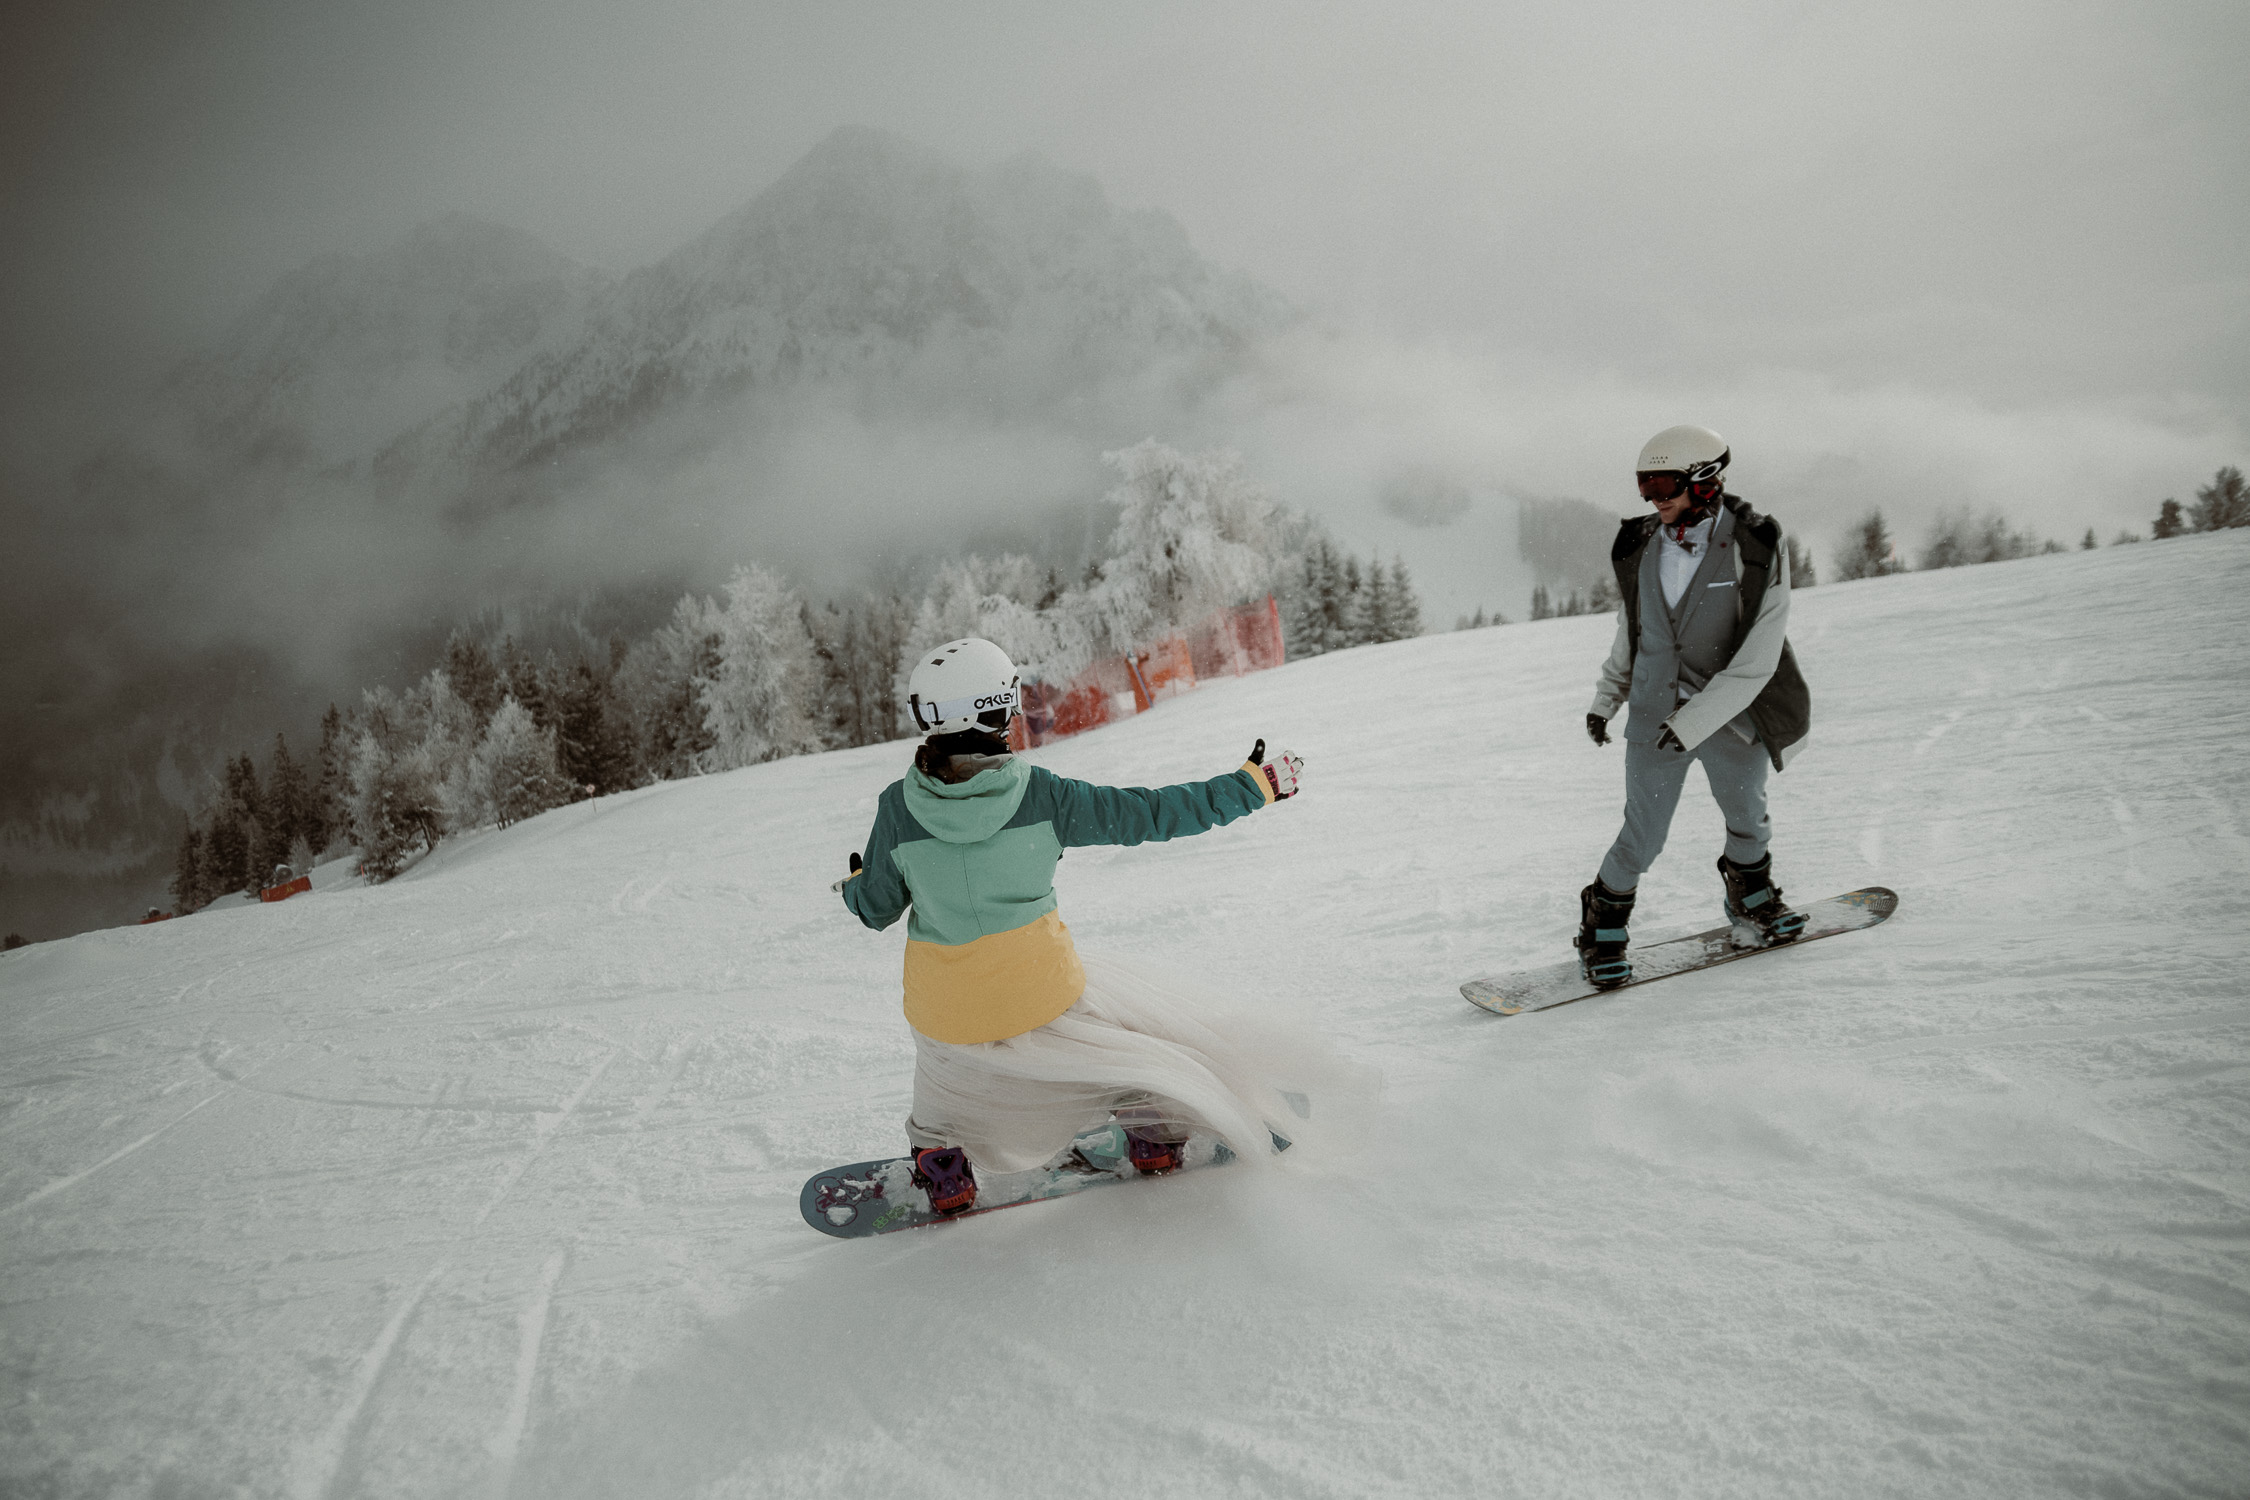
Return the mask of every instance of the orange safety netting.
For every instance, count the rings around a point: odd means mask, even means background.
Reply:
[[[1018,750],[1044,744],[1146,711],[1156,703],[1191,689],[1203,678],[1240,675],[1281,665],[1285,654],[1277,606],[1270,595],[1262,601],[1219,611],[1183,633],[1169,635],[1124,655],[1099,659],[1067,684],[1028,682],[1023,685],[1023,710],[1011,727],[1011,744]]]
[[[295,894],[309,892],[311,888],[309,875],[301,875],[282,883],[264,888],[260,891],[259,899],[263,902],[269,903],[282,901]]]

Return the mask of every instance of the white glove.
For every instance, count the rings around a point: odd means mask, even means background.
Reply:
[[[1284,750],[1277,750],[1271,762],[1265,759],[1265,742],[1261,737],[1251,752],[1248,762],[1261,770],[1276,800],[1286,800],[1299,792],[1303,760]]]

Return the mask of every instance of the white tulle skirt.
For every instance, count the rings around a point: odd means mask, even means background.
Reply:
[[[1256,1162],[1273,1154],[1273,1135],[1296,1141],[1305,1135],[1311,1097],[1346,1071],[1326,1051],[1275,1025],[1262,1023],[1178,977],[1141,964],[1080,954],[1088,985],[1080,999],[1056,1021],[995,1043],[950,1044],[916,1033],[917,1062],[908,1135],[917,1147],[961,1145],[979,1171],[1006,1173],[1041,1167],[1069,1147],[1075,1137],[1099,1128],[1116,1115],[1132,1126],[1158,1125],[1169,1138],[1203,1132],[1221,1139],[1240,1157]]]

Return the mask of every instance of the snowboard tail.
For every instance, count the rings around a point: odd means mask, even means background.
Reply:
[[[800,1210],[808,1225],[832,1237],[857,1238],[967,1219],[1002,1209],[1066,1197],[1094,1188],[1135,1181],[1142,1176],[1129,1159],[1126,1132],[1115,1124],[1080,1138],[1058,1164],[1015,1174],[978,1174],[978,1197],[973,1207],[946,1215],[931,1209],[927,1192],[913,1181],[913,1159],[906,1157],[882,1159],[828,1169],[810,1178],[800,1192]],[[1165,1175],[1233,1162],[1236,1154],[1215,1137],[1195,1136],[1185,1145],[1183,1165]],[[1276,1150],[1287,1150],[1289,1141],[1274,1135]]]
[[[1899,900],[1895,892],[1883,887],[1867,887],[1799,908],[1806,919],[1798,936],[1785,942],[1737,944],[1737,935],[1747,929],[1730,925],[1627,950],[1633,974],[1621,983],[1598,986],[1587,978],[1578,959],[1494,978],[1471,980],[1460,987],[1469,1002],[1501,1016],[1545,1009],[1746,958],[1760,953],[1800,946],[1819,939],[1878,925],[1892,914]]]

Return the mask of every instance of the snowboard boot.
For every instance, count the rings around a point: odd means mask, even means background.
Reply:
[[[1633,971],[1626,955],[1629,940],[1627,926],[1638,892],[1614,892],[1598,878],[1581,892],[1582,912],[1581,927],[1573,943],[1581,955],[1581,968],[1589,982],[1602,989],[1613,988],[1630,980]]]
[[[1125,1131],[1129,1159],[1140,1174],[1152,1174],[1174,1170],[1183,1165],[1186,1140],[1166,1140],[1161,1136],[1171,1133],[1162,1126],[1129,1126]]]
[[[978,1190],[973,1170],[964,1151],[957,1147],[916,1149],[913,1158],[912,1180],[928,1194],[933,1211],[947,1215],[960,1213],[974,1205]]]
[[[1736,947],[1770,947],[1794,941],[1802,932],[1807,917],[1787,907],[1782,898],[1782,890],[1771,881],[1771,852],[1752,865],[1739,865],[1722,854],[1717,865],[1725,885],[1725,911],[1734,929],[1733,938]]]

